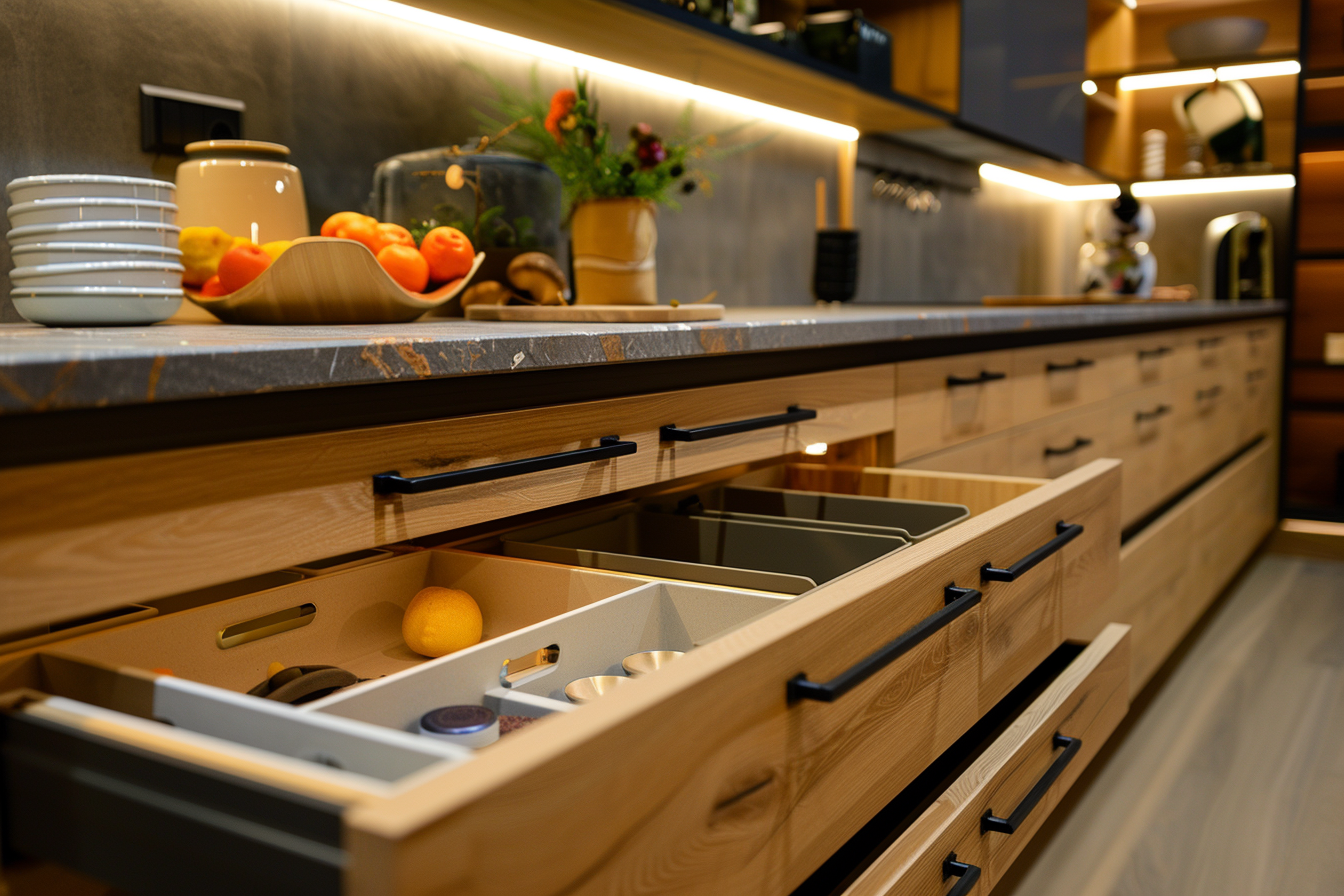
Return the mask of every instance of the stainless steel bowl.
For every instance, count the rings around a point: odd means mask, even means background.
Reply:
[[[626,673],[632,676],[644,674],[655,671],[683,655],[683,651],[669,650],[656,650],[636,653],[625,657],[622,662],[622,666]]]

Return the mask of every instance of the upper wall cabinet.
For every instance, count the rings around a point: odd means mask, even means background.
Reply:
[[[964,0],[962,19],[962,56],[959,118],[966,123],[1031,148],[1072,161],[1083,162],[1086,98],[1079,88],[1085,69],[1088,28],[1087,0]]]

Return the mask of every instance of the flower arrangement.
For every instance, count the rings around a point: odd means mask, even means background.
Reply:
[[[549,166],[560,176],[570,214],[576,206],[594,199],[635,198],[677,208],[676,193],[713,192],[709,173],[702,167],[707,161],[749,148],[756,143],[723,148],[720,139],[747,125],[740,125],[717,134],[689,135],[692,106],[688,104],[683,112],[673,139],[664,140],[644,122],[629,127],[628,138],[617,137],[600,117],[599,104],[585,74],[576,74],[575,88],[559,89],[544,101],[534,71],[532,96],[526,96],[500,83],[495,84],[499,97],[494,107],[508,121],[502,124],[483,115],[482,122],[496,130],[513,125],[504,147]]]

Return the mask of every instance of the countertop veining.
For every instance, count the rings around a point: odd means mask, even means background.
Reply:
[[[50,329],[22,324],[0,324],[0,413],[59,410],[395,381],[756,352],[806,349],[891,341],[1063,329],[1173,325],[1285,312],[1284,302],[1224,303],[1219,302],[1032,307],[916,306],[775,307],[730,309],[722,321],[672,324],[518,323],[436,320],[390,325],[261,327],[217,325]]]

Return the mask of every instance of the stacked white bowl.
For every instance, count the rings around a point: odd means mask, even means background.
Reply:
[[[50,326],[143,325],[165,320],[177,311],[183,299],[175,188],[171,182],[130,177],[76,174],[23,177],[8,184],[10,232],[6,235],[15,267],[9,274],[12,300],[18,312],[30,321]]]

